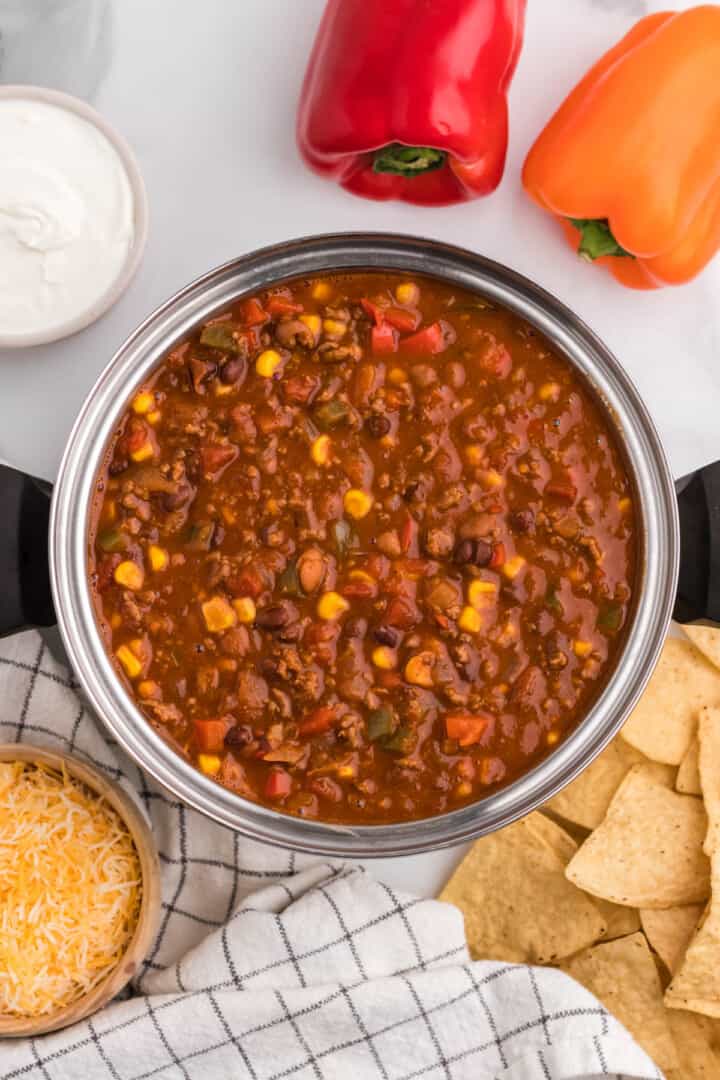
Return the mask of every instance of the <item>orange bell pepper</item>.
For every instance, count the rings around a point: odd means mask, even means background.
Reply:
[[[589,71],[562,104],[530,150],[523,169],[523,185],[532,199],[561,220],[567,237],[580,255],[607,268],[620,282],[632,288],[645,289],[686,282],[702,270],[720,247],[720,6],[704,5],[681,13],[665,12],[645,17]]]

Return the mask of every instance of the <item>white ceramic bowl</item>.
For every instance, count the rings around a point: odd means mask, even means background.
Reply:
[[[0,348],[22,348],[44,344],[65,338],[83,329],[95,321],[114,305],[127,288],[141,263],[148,233],[148,205],[146,189],[135,155],[126,141],[98,112],[82,100],[56,90],[29,85],[0,85],[0,100],[11,99],[39,101],[73,113],[91,124],[101,132],[117,152],[125,171],[132,191],[134,232],[133,240],[124,263],[113,283],[94,303],[80,314],[46,330],[4,336],[0,332]]]

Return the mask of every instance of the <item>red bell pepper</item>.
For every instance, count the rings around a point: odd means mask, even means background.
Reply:
[[[507,93],[522,43],[526,0],[329,0],[316,37],[304,83],[298,115],[297,135],[300,152],[312,170],[334,179],[352,193],[375,199],[398,199],[422,205],[447,205],[489,194],[502,178],[507,144]]]

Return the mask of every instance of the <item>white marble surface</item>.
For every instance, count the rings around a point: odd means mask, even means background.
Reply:
[[[511,95],[511,142],[504,182],[492,197],[459,207],[431,210],[361,201],[307,172],[297,157],[293,135],[294,108],[322,0],[111,0],[88,85],[97,83],[97,57],[107,58],[107,69],[92,100],[133,144],[148,185],[152,226],[145,262],[129,292],[103,321],[65,343],[14,353],[0,352],[0,458],[52,479],[71,425],[87,390],[128,332],[165,297],[214,265],[258,246],[320,231],[379,229],[427,235],[473,248],[530,275],[573,307],[611,346],[636,380],[659,426],[677,476],[720,455],[717,412],[720,401],[720,258],[698,281],[682,288],[645,294],[623,290],[609,276],[579,262],[563,242],[559,230],[523,196],[519,179],[520,166],[533,138],[580,74],[645,11],[657,5],[629,0],[530,0],[525,43]],[[460,852],[456,851],[386,862],[376,867],[389,881],[431,893]]]

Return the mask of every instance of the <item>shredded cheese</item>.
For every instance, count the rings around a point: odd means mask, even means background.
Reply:
[[[113,808],[66,773],[61,774],[40,765],[17,762],[0,764],[0,1015],[23,1017],[45,1016],[83,997],[113,969],[123,955],[137,923],[141,894],[141,871],[138,855],[131,835]]]

